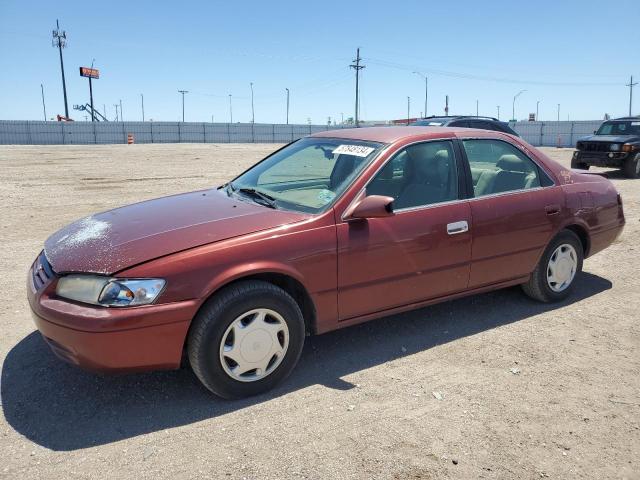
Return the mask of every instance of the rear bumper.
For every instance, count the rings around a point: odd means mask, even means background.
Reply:
[[[195,314],[198,306],[196,301],[189,301],[129,308],[103,308],[68,302],[55,297],[55,279],[37,290],[32,280],[33,276],[30,270],[28,277],[27,294],[35,324],[54,353],[63,360],[87,370],[102,372],[127,372],[179,368],[184,344],[191,320]]]

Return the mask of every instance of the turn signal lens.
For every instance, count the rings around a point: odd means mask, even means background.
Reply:
[[[625,152],[632,152],[638,149],[639,148],[635,145],[631,144],[623,144],[622,147],[622,151]]]

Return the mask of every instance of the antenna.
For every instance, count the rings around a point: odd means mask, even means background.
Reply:
[[[65,78],[63,58],[62,51],[63,48],[66,48],[66,31],[60,29],[58,20],[56,20],[56,29],[52,31],[52,46],[58,48],[60,61],[62,78],[65,113],[65,117],[69,118],[68,104],[67,99],[66,82]]]

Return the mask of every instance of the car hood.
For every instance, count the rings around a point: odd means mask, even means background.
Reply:
[[[205,190],[151,200],[119,208],[81,219],[61,229],[45,241],[45,254],[56,273],[79,272],[113,274],[125,268],[172,253],[242,235],[280,226],[308,218],[307,214],[271,209],[263,206],[229,197],[223,191]]]
[[[580,138],[579,141],[599,142],[610,143],[620,143],[633,142],[638,141],[639,137],[636,135],[592,135]]]

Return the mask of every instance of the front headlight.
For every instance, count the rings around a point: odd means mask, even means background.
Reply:
[[[612,151],[619,151],[621,147],[621,145],[619,144],[611,144],[610,149]]]
[[[59,279],[56,289],[56,294],[61,297],[80,302],[96,305],[119,307],[144,305],[152,303],[162,291],[166,282],[161,279],[121,279],[90,275],[68,275]]]

